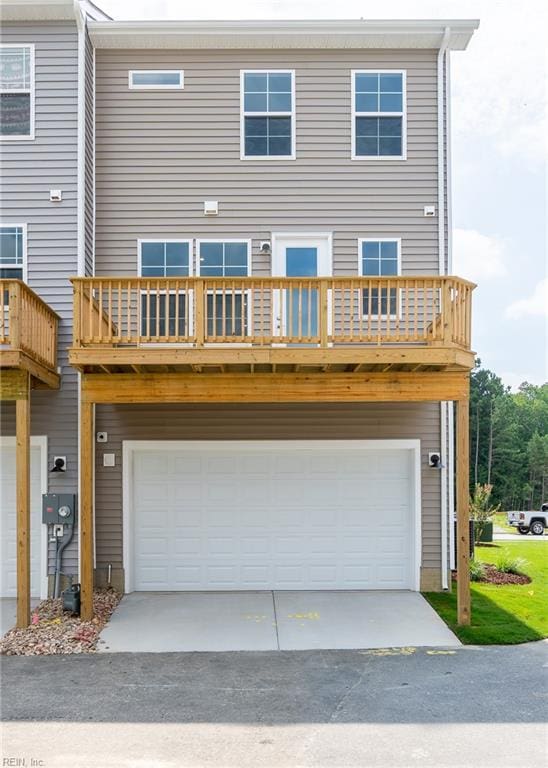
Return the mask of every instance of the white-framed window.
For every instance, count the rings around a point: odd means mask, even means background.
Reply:
[[[229,279],[226,285],[216,290],[208,287],[206,303],[207,337],[224,337],[229,336],[244,337],[248,335],[250,324],[250,296],[248,291],[232,290]],[[230,278],[245,277],[251,275],[251,241],[244,239],[204,240],[197,240],[197,257],[196,274],[205,277],[219,277]]]
[[[406,159],[406,70],[352,70],[352,159],[373,159],[377,158],[397,160]]]
[[[184,89],[184,70],[130,70],[128,74],[128,81],[129,89],[138,90],[179,90]]]
[[[259,160],[296,159],[295,105],[295,70],[242,70],[240,74],[241,134],[241,159]]]
[[[34,140],[34,44],[0,44],[0,140]]]
[[[20,224],[0,223],[0,279],[18,279],[26,281],[27,277],[26,272],[26,253],[27,231],[26,224]]]
[[[359,246],[359,274],[364,277],[384,277],[388,278],[397,276],[401,274],[401,238],[360,238],[358,242]],[[397,289],[391,287],[388,292],[388,288],[364,289],[362,295],[362,316],[388,317],[397,315]]]
[[[158,239],[138,239],[138,267],[140,276],[151,280],[150,285],[141,291],[140,322],[142,336],[147,337],[185,336],[189,334],[191,313],[190,308],[191,296],[183,289],[178,291],[156,290],[154,278],[185,278],[192,275],[192,240],[178,239]]]

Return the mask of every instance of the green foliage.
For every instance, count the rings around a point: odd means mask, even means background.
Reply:
[[[475,559],[471,559],[469,564],[470,576],[471,581],[480,581],[484,579],[485,573],[485,565],[481,562]]]
[[[473,582],[471,586],[472,612],[470,626],[457,626],[456,589],[449,593],[425,593],[427,599],[462,642],[474,644],[498,644],[521,643],[548,637],[548,558],[546,554],[546,545],[531,541],[521,541],[507,543],[504,548],[515,558],[523,557],[528,561],[527,574],[532,580],[531,584],[518,585],[514,584],[496,585],[484,582]],[[493,545],[476,547],[476,560],[495,564],[501,549]]]
[[[481,367],[479,358],[471,377],[470,414],[470,482],[472,490],[476,483],[493,485],[492,504],[501,504],[503,509],[538,509],[548,495],[548,384],[537,386],[527,383],[522,384],[517,393],[512,393],[494,373]]]
[[[525,573],[525,569],[529,562],[524,558],[511,555],[506,549],[496,560],[495,565],[498,570],[504,573],[515,574],[520,575]]]
[[[470,500],[469,508],[471,518],[475,521],[474,530],[474,539],[477,544],[481,539],[487,523],[493,520],[493,516],[500,510],[500,504],[493,506],[490,504],[490,500],[493,486],[486,484],[481,484],[477,483],[474,488],[474,492]]]

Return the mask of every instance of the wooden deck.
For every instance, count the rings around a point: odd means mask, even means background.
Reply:
[[[472,283],[453,277],[410,277],[376,278],[344,277],[314,278],[122,278],[74,278],[74,336],[69,362],[84,373],[328,373],[469,371],[475,362],[470,343]]]
[[[1,305],[0,310],[0,363],[2,386],[7,396],[9,387],[20,386],[16,384],[28,375],[32,386],[37,387],[47,387],[55,389],[59,387],[60,379],[57,369],[57,343],[58,315],[33,291],[23,281],[1,279],[0,284]]]

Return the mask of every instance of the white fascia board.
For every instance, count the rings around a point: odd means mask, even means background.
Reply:
[[[7,21],[44,20],[42,21],[59,20],[74,20],[74,4],[73,0],[41,0],[38,2],[35,0],[0,0],[0,17],[3,22]]]
[[[89,21],[89,32],[94,45],[99,48],[171,48],[204,49],[212,48],[239,49],[253,48],[268,49],[295,48],[324,49],[328,48],[343,49],[377,48],[436,49],[441,45],[446,28],[451,29],[451,49],[464,50],[480,22],[476,20],[418,20],[380,21],[350,20],[316,21],[96,21]]]

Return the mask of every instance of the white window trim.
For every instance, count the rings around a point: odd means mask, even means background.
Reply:
[[[138,256],[138,276],[144,280],[179,280],[183,281],[193,277],[193,240],[186,238],[165,238],[160,236],[155,238],[138,238],[137,242]],[[188,254],[189,258],[188,262],[189,272],[188,276],[152,277],[143,277],[142,272],[142,243],[184,243],[188,244]],[[189,321],[188,333],[191,337],[193,333],[193,312],[194,292],[191,288],[189,291],[180,291],[180,294],[188,295],[188,317]],[[160,290],[160,291],[151,290],[151,294],[159,295],[168,293],[173,294],[173,291]],[[155,342],[142,342],[142,345],[146,345],[165,346],[161,343]],[[142,317],[141,316],[141,304],[139,304],[139,328],[141,328]],[[141,290],[140,295],[146,295],[146,290]]]
[[[13,269],[22,269],[22,278],[23,282],[28,283],[28,276],[27,239],[27,223],[15,223],[0,221],[0,228],[9,227],[13,228],[18,227],[22,229],[23,244],[22,253],[22,257],[23,261],[22,265],[13,265]],[[10,266],[0,265],[2,269],[10,269]]]
[[[252,240],[249,238],[204,238],[196,240],[196,276],[201,276],[200,265],[200,252],[202,243],[245,243],[247,247],[247,269],[248,273],[246,277],[252,277]],[[247,323],[248,335],[252,334],[252,320],[253,316],[251,296],[252,298],[252,290],[237,292],[239,293],[247,293],[248,300],[247,313]],[[213,279],[237,280],[241,277],[235,277],[209,276]],[[233,346],[250,346],[250,343],[244,342],[236,344],[229,342]],[[207,346],[225,346],[225,343],[208,343]]]
[[[247,161],[279,161],[296,160],[296,105],[295,101],[296,95],[296,80],[295,69],[252,69],[240,70],[240,159]],[[255,112],[246,114],[245,109],[245,93],[244,82],[246,74],[291,74],[291,90],[292,108],[291,113],[287,112]],[[291,147],[292,151],[290,155],[253,155],[247,156],[245,153],[245,116],[254,117],[291,117]]]
[[[358,161],[401,161],[407,159],[407,101],[406,70],[398,69],[360,69],[351,71],[351,98],[352,102],[351,137],[351,159]],[[356,117],[402,117],[402,155],[356,155]],[[402,112],[356,112],[356,75],[359,74],[402,74]]]
[[[401,238],[389,237],[369,237],[358,239],[358,270],[361,277],[374,279],[377,276],[363,275],[363,264],[362,249],[363,243],[370,242],[376,243],[389,242],[395,242],[397,245],[397,274],[392,276],[386,276],[380,275],[377,277],[388,279],[401,276],[402,272],[401,245]],[[375,318],[379,317],[383,320],[395,319],[402,314],[402,297],[400,294],[400,300],[397,304],[398,309],[397,313],[389,314],[375,315]],[[360,317],[364,319],[369,316],[363,312],[363,305],[360,300]]]
[[[3,90],[2,93],[7,93],[30,94],[30,131],[29,135],[0,135],[0,142],[9,141],[31,141],[35,140],[35,45],[31,43],[15,43],[11,44],[5,43],[1,43],[0,48],[26,48],[30,49],[30,89],[15,89]]]
[[[128,88],[131,90],[184,90],[184,70],[160,69],[148,70],[128,70]],[[180,75],[180,83],[175,85],[173,84],[133,84],[133,76],[135,73],[142,74],[172,74],[176,73]]]
[[[138,254],[138,276],[143,278],[142,271],[142,244],[151,243],[185,243],[188,245],[189,259],[189,272],[188,276],[154,277],[148,278],[152,280],[157,279],[178,279],[183,280],[193,276],[193,240],[186,238],[167,238],[159,236],[155,238],[138,238],[137,242]],[[142,279],[149,279],[145,277]]]

